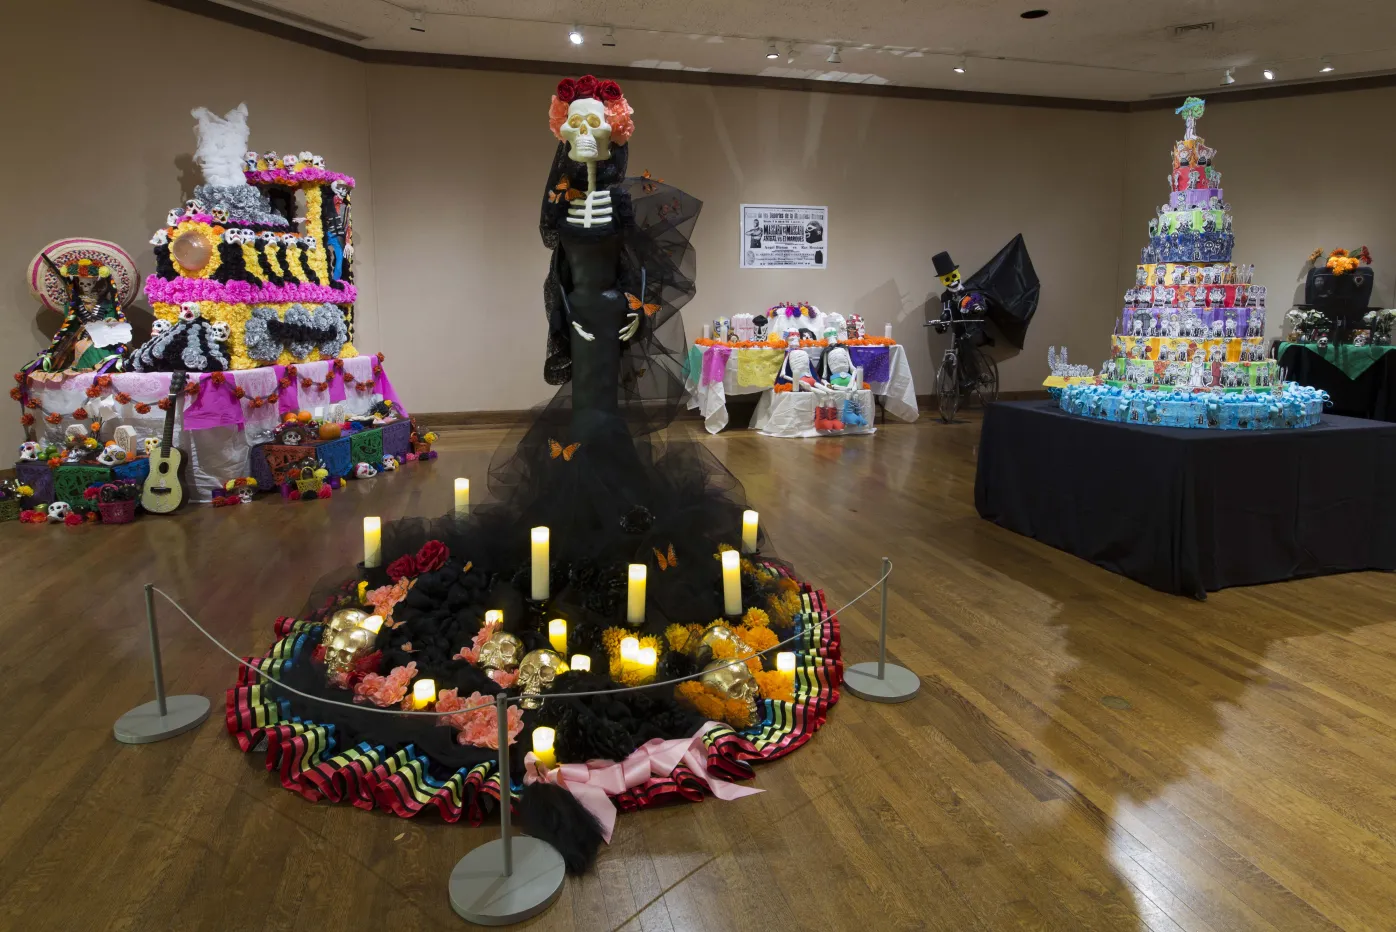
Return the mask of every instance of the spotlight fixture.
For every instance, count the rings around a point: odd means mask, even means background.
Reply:
[[[834,46],[826,60],[829,64],[841,64],[841,59],[839,47]]]
[[[1321,61],[1320,73],[1330,73],[1335,70],[1328,55],[1321,58]]]
[[[602,40],[601,45],[604,47],[616,47],[616,41],[612,27],[606,27],[605,33]]]
[[[1268,81],[1270,80],[1274,80],[1275,76],[1275,72],[1269,68],[1265,68],[1262,72],[1263,77]]]
[[[776,44],[773,40],[768,42],[768,47],[765,56],[768,60],[775,60],[779,58],[780,54],[777,48]]]
[[[581,45],[584,41],[584,37],[580,25],[574,25],[569,32],[568,37],[572,45]]]
[[[1030,20],[1043,18],[1048,15],[1049,11],[1045,9],[1031,9],[1020,14],[1020,18]]]
[[[1226,69],[1221,85],[1224,86],[1234,84],[1236,79],[1234,77],[1232,68]]]
[[[966,59],[962,56],[952,68],[953,72],[959,74],[966,74]]]
[[[419,33],[425,33],[426,29],[423,12],[419,11],[413,11],[411,20],[410,30]]]

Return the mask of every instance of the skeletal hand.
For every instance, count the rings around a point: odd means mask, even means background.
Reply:
[[[638,313],[631,313],[627,315],[630,322],[618,332],[621,342],[629,341],[633,337],[640,327],[640,321]]]
[[[594,341],[595,337],[583,329],[575,320],[572,325],[578,334],[585,340],[590,341]]]

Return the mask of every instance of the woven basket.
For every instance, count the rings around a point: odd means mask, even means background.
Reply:
[[[133,522],[135,516],[137,500],[107,501],[102,501],[102,493],[106,493],[109,489],[114,491],[118,488],[115,484],[107,483],[100,488],[98,498],[98,506],[103,524],[120,524]]]

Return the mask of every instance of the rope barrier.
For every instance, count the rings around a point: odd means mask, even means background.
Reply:
[[[407,710],[386,708],[331,699],[311,694],[290,686],[230,650],[198,622],[174,597],[157,587],[152,587],[153,591],[159,594],[207,639],[237,663],[278,688],[308,700],[361,712],[433,718],[460,715],[495,706],[496,700],[452,711]],[[531,695],[526,698],[540,701],[561,700],[627,693],[663,687],[671,687],[676,684],[700,678],[704,671],[682,677],[635,686],[554,694]],[[827,612],[825,616],[838,616],[864,598],[891,576],[892,564],[888,559],[884,573],[860,594],[836,610]],[[802,632],[792,635],[764,651],[755,651],[745,656],[732,659],[724,667],[736,666],[760,655],[800,640],[804,636]],[[507,702],[520,702],[525,696],[507,696]]]

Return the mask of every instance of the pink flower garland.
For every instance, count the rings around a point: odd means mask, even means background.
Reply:
[[[415,662],[410,662],[405,666],[395,667],[386,677],[372,672],[366,675],[355,687],[355,702],[369,701],[378,706],[386,707],[397,705],[404,709],[411,708],[411,701],[406,698],[410,683],[417,675],[417,666]]]
[[[355,303],[357,296],[356,287],[346,284],[342,290],[312,283],[258,284],[237,280],[221,283],[211,279],[177,277],[173,280],[150,276],[145,281],[146,298],[153,303],[179,304],[190,301],[212,301],[232,304],[321,303],[344,304]]]
[[[457,743],[494,749],[498,749],[498,722],[497,711],[491,698],[476,692],[463,699],[459,697],[455,688],[438,692],[435,709],[439,712],[450,712],[477,707],[470,711],[440,717],[437,722],[457,729]],[[513,745],[524,726],[522,710],[517,705],[510,705],[507,714],[509,743]]]
[[[293,186],[309,182],[327,183],[337,181],[342,182],[350,187],[354,187],[355,182],[352,176],[312,166],[305,166],[293,172],[284,168],[275,169],[244,171],[245,178],[252,184],[276,184]]]
[[[388,627],[397,627],[392,622],[392,611],[395,605],[404,599],[407,593],[413,584],[412,580],[403,579],[394,584],[380,587],[366,593],[363,600],[374,609],[373,614],[380,616]]]

